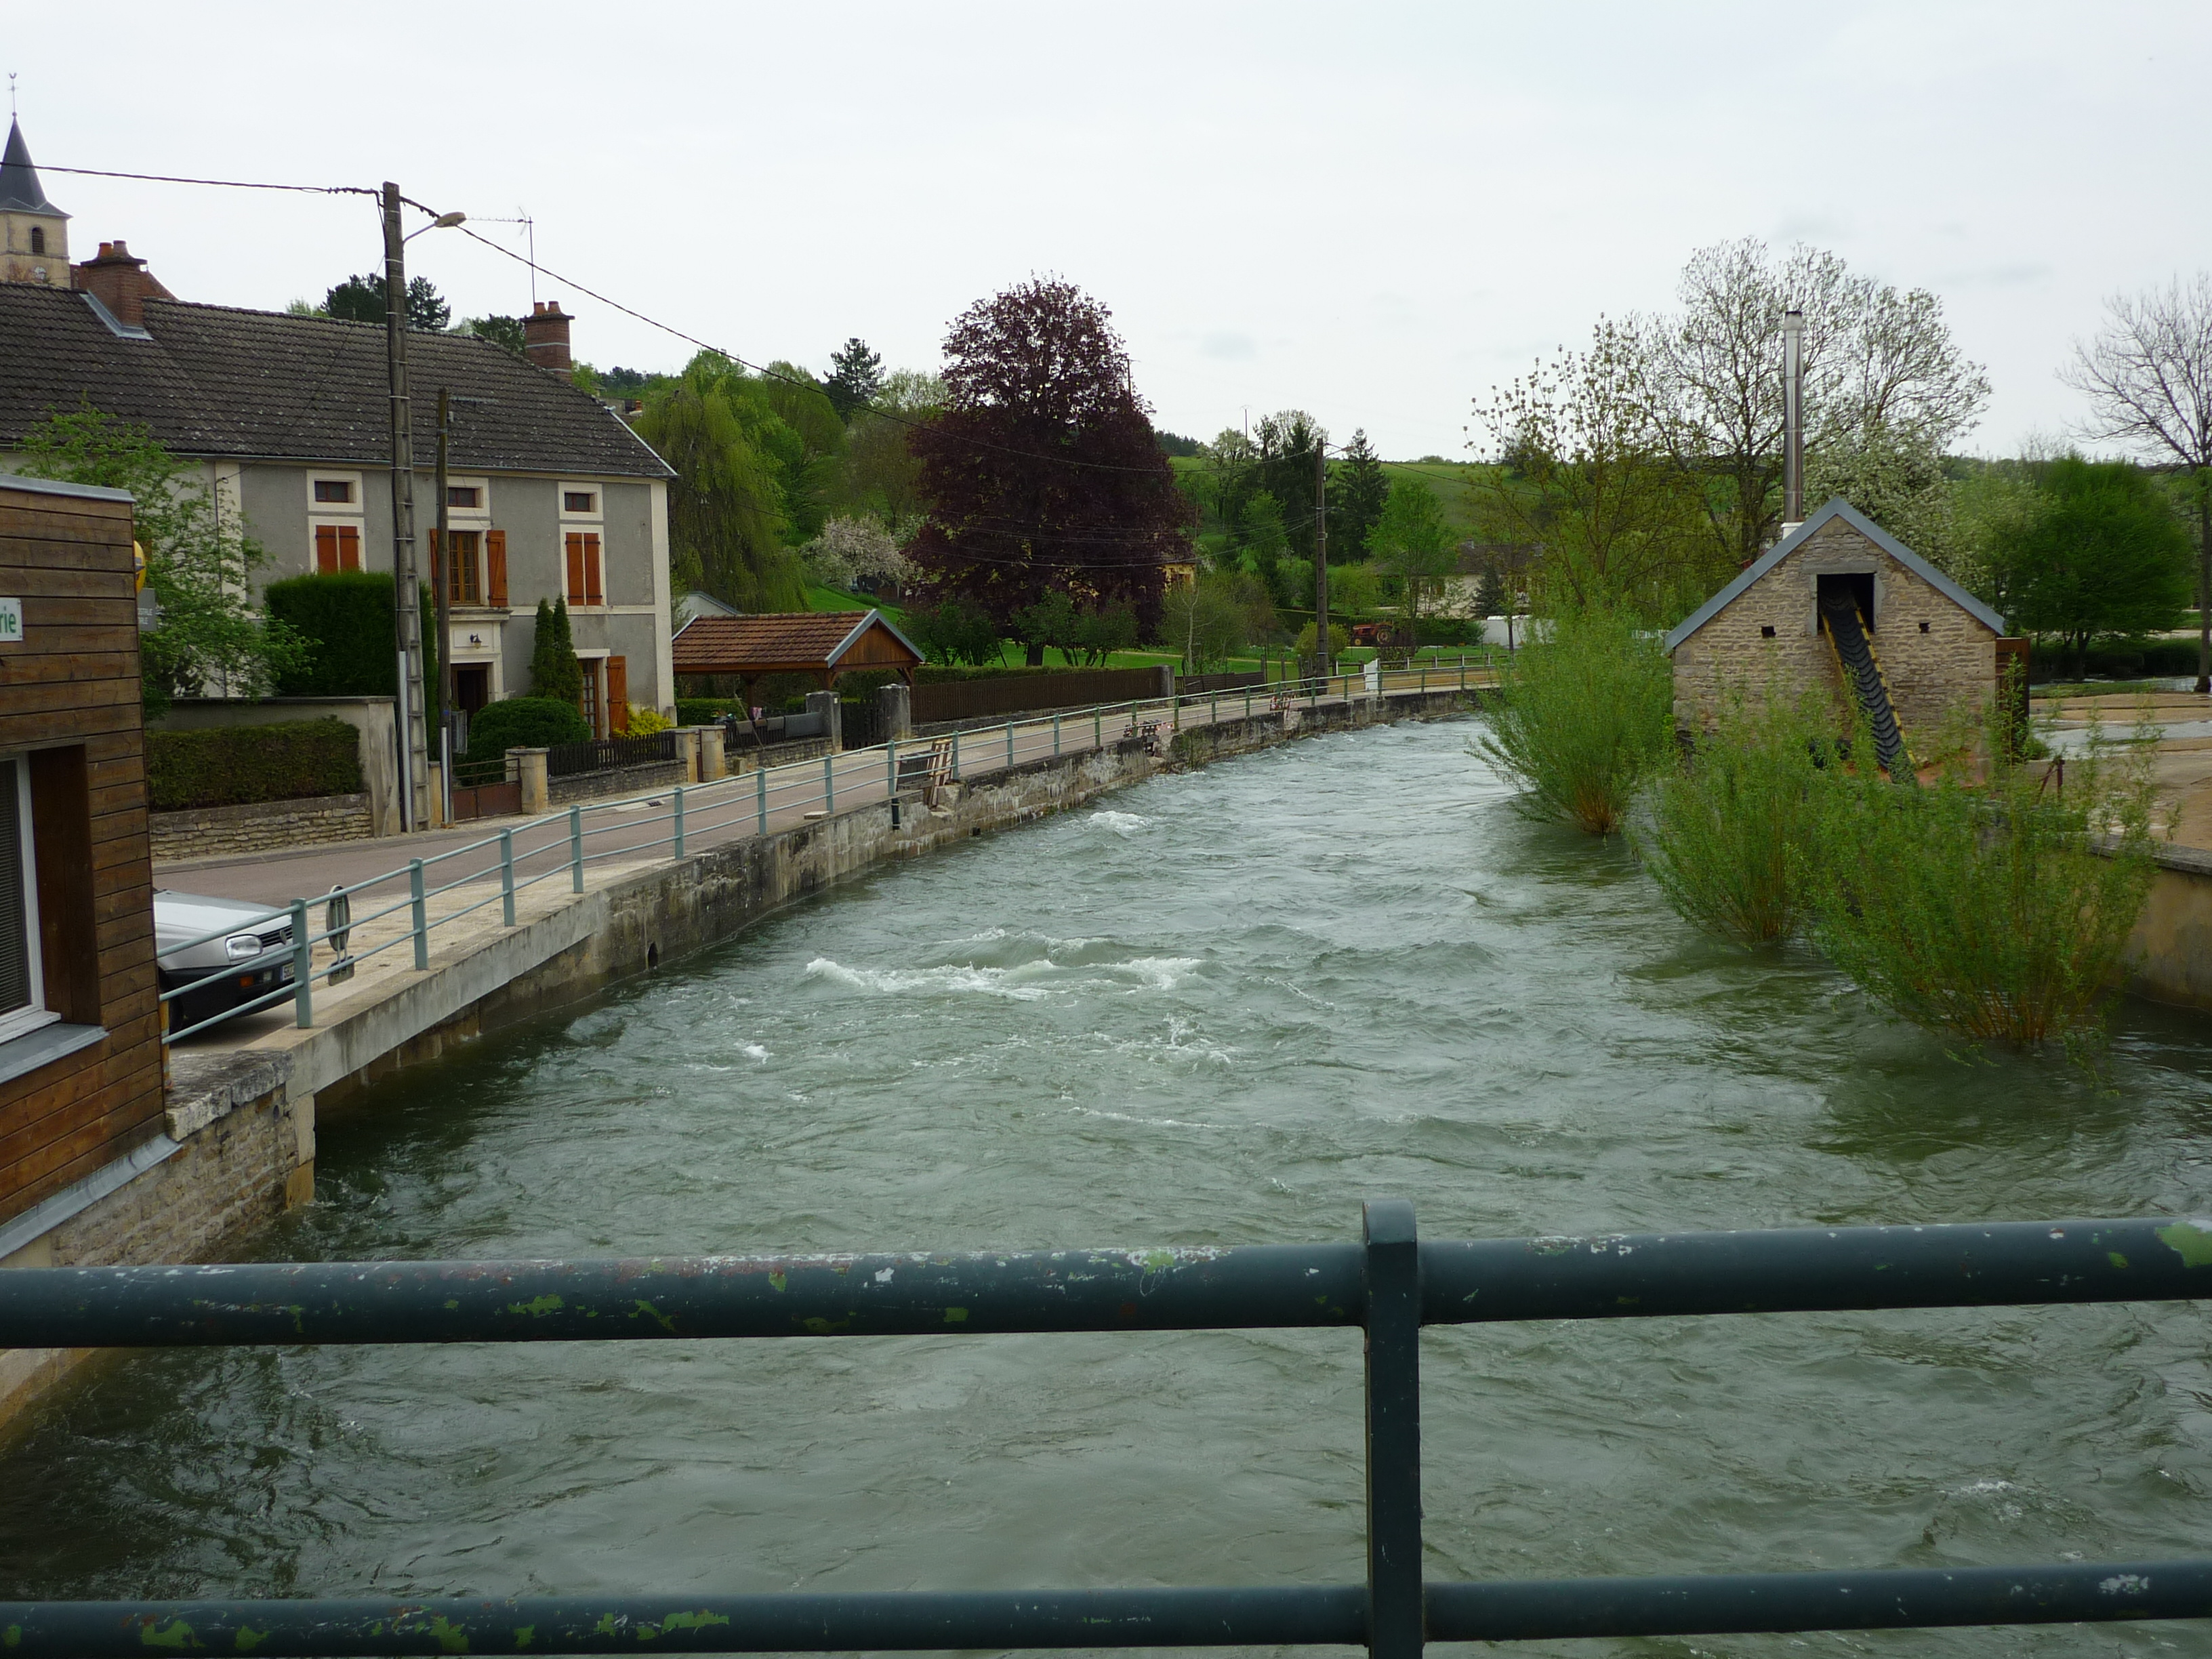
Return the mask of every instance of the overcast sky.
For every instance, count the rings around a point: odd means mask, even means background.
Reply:
[[[783,356],[820,370],[847,335],[862,335],[895,367],[934,367],[947,321],[969,303],[1034,271],[1062,274],[1112,307],[1160,425],[1200,437],[1283,405],[1310,409],[1340,438],[1363,425],[1387,456],[1462,455],[1471,399],[1609,313],[1664,307],[1692,249],[1741,235],[1816,243],[1885,281],[1936,291],[1966,352],[1988,367],[1994,397],[1968,448],[2006,454],[2031,433],[2062,434],[2081,410],[2053,374],[2111,293],[2212,266],[2200,153],[2212,46],[2212,6],[2199,3],[1701,5],[931,4],[401,6],[396,29],[375,9],[204,3],[187,9],[130,4],[11,7],[0,68],[18,72],[21,124],[80,259],[119,235],[181,299],[274,308],[378,264],[378,223],[366,202],[66,176],[63,166],[317,184],[398,182],[415,199],[485,219],[532,213],[540,264],[756,363]],[[449,230],[410,243],[410,270],[431,277],[462,314],[528,309],[529,271]],[[602,367],[678,368],[691,348],[541,276],[538,291],[574,313],[577,355]],[[518,226],[479,226],[519,249]]]

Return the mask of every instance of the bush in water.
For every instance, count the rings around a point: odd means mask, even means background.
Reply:
[[[1630,832],[1636,851],[1674,908],[1691,922],[1744,946],[1775,942],[1796,933],[1804,921],[1806,871],[1816,787],[1828,735],[1815,697],[1794,706],[1773,699],[1755,702],[1739,694],[1724,701],[1714,732],[1699,740],[1678,771],[1660,773],[1641,803]]]
[[[1984,782],[1957,767],[1921,788],[1890,782],[1875,770],[1834,769],[1812,796],[1817,806],[1805,869],[1814,940],[1838,967],[1899,1017],[1973,1043],[1996,1039],[2026,1048],[2058,1039],[2072,1049],[2098,1039],[2125,945],[2147,900],[2154,874],[2149,823],[2154,800],[2150,743],[2139,740],[2118,753],[2094,733],[2088,751],[2069,757],[2062,776],[2039,763],[1990,761]]]
[[[1531,816],[1569,823],[1593,835],[1608,835],[1620,828],[1639,785],[1664,762],[1672,744],[1672,681],[1669,664],[1655,641],[1628,612],[1595,608],[1559,616],[1540,640],[1531,640],[1514,657],[1482,751],[1522,787],[1523,807]]]

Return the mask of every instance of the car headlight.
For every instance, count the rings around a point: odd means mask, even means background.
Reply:
[[[237,960],[257,956],[262,951],[263,946],[258,937],[250,933],[230,936],[225,942],[227,951],[231,959]]]

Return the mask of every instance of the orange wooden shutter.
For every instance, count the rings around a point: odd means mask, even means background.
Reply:
[[[323,574],[334,574],[339,568],[339,552],[337,526],[316,526],[313,532],[316,573]]]
[[[629,723],[629,705],[627,695],[626,658],[611,654],[606,660],[606,679],[610,726],[613,732],[627,733]]]
[[[486,604],[492,607],[503,609],[507,604],[505,532],[495,528],[486,532],[487,587]]]
[[[568,598],[571,604],[582,603],[584,592],[584,538],[580,533],[570,532],[566,537]]]
[[[599,536],[586,532],[583,538],[585,547],[585,567],[586,585],[586,603],[595,605],[603,603]]]
[[[359,529],[353,526],[337,526],[337,568],[344,571],[356,571],[360,569]]]

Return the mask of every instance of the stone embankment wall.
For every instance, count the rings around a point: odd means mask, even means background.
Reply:
[[[2151,1000],[2212,1012],[2212,851],[2161,844],[2154,850],[2159,866],[2148,899],[2129,946],[2130,990]]]
[[[1270,746],[1289,738],[1401,718],[1450,715],[1474,704],[1475,695],[1442,690],[1278,711],[1062,757],[1044,757],[948,787],[933,810],[915,793],[626,873],[447,961],[286,1048],[175,1055],[163,1136],[135,1173],[51,1206],[46,1219],[0,1236],[0,1268],[219,1259],[229,1237],[313,1196],[316,1115],[396,1070],[703,948],[797,901],[890,859],[914,857],[991,830],[1051,816],[1165,770]],[[88,1355],[79,1350],[0,1352],[0,1425]]]
[[[362,793],[149,813],[152,860],[156,863],[243,855],[258,852],[370,837],[375,831],[370,795]]]

